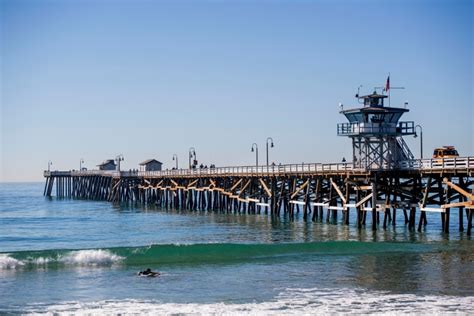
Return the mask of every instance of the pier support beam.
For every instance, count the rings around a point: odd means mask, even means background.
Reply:
[[[375,176],[371,184],[372,188],[372,230],[375,231],[377,230],[377,212],[376,207],[377,195],[377,191],[376,178]]]

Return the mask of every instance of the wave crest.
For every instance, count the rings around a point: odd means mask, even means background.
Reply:
[[[125,257],[117,255],[108,250],[96,249],[92,249],[90,250],[85,250],[69,251],[62,253],[38,256],[31,255],[25,256],[19,256],[17,257],[11,254],[0,254],[0,270],[41,267],[60,265],[92,266],[109,266],[121,262]]]
[[[61,257],[59,261],[60,261],[66,264],[81,265],[104,266],[113,265],[111,264],[117,263],[124,259],[124,258],[113,253],[107,250],[98,249],[96,250],[85,250],[73,251]]]
[[[24,262],[21,261],[11,257],[7,254],[0,254],[0,269],[4,270],[5,269],[15,269],[19,267],[24,266]]]

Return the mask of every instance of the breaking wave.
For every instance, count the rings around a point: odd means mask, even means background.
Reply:
[[[0,254],[0,269],[4,270],[5,269],[15,269],[24,265],[24,264],[25,263],[20,260],[18,260],[9,256],[9,254]]]
[[[124,258],[115,254],[114,255],[111,251],[99,249],[97,250],[86,250],[74,251],[60,258],[60,261],[67,264],[78,265],[89,265],[108,266],[121,261]]]
[[[9,269],[30,268],[46,266],[50,267],[66,265],[87,266],[110,266],[116,264],[135,265],[164,264],[199,264],[229,262],[237,262],[280,258],[309,255],[363,255],[371,253],[417,252],[436,251],[434,245],[422,244],[361,242],[353,241],[333,241],[327,242],[268,244],[240,244],[222,243],[200,244],[176,244],[154,245],[142,247],[122,247],[99,249],[65,250],[22,251],[5,254],[0,254],[0,269]]]
[[[121,262],[124,258],[113,253],[110,250],[94,249],[88,250],[66,251],[63,250],[51,251],[20,252],[5,254],[0,254],[0,270],[41,267],[47,266],[62,265],[91,266],[109,266]]]

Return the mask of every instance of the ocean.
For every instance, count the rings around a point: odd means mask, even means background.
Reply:
[[[359,231],[353,222],[355,213],[350,225],[304,221],[300,213],[293,221],[284,216],[274,217],[267,214],[231,214],[216,212],[165,210],[152,206],[130,205],[116,205],[106,202],[48,198],[42,197],[44,183],[1,183],[0,188],[0,314],[271,314],[364,314],[369,313],[474,314],[474,245],[471,238],[457,229],[457,209],[452,210],[450,234],[443,234],[439,214],[428,214],[428,226],[420,233],[407,230],[399,211],[396,226],[372,232],[369,226]],[[148,268],[161,273],[158,278],[139,277],[137,273]]]

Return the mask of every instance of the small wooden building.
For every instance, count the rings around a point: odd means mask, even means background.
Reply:
[[[97,165],[99,168],[99,170],[116,170],[116,165],[114,159],[108,159],[101,163],[102,164]]]
[[[140,166],[140,171],[161,171],[162,169],[162,163],[159,161],[155,159],[149,159],[139,164]]]

